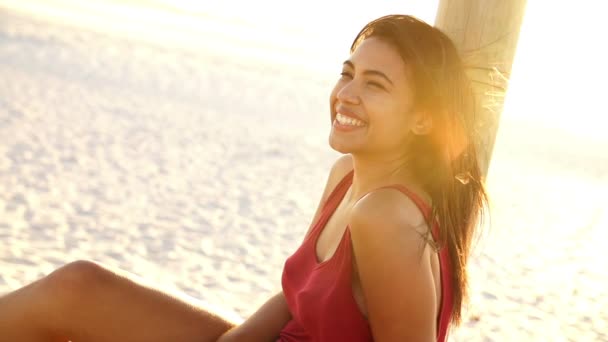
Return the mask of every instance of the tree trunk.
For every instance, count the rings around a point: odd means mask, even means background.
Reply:
[[[440,0],[435,25],[452,39],[462,55],[474,88],[477,104],[477,131],[479,144],[477,148],[481,169],[484,177],[487,173],[507,89],[509,77],[516,49],[519,33],[525,10],[526,0]]]

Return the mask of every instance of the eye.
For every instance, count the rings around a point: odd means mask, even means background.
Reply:
[[[350,72],[344,71],[342,73],[341,71],[341,75],[340,73],[342,79],[347,79],[345,78],[351,79],[353,78],[352,74]]]
[[[385,87],[383,85],[377,82],[373,81],[371,81],[367,82],[368,85],[376,88],[383,89],[384,91]]]

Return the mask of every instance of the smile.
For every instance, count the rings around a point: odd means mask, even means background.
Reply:
[[[336,120],[339,124],[349,126],[362,126],[366,125],[362,121],[337,113],[336,118]]]

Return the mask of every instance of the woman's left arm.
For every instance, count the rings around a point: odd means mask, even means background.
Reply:
[[[366,195],[356,203],[351,214],[350,226],[353,249],[373,337],[375,342],[394,341],[436,341],[437,298],[430,260],[432,249],[424,239],[423,235],[426,228],[424,218],[413,202],[394,189],[380,189]]]

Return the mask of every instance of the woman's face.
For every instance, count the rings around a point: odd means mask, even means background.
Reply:
[[[378,38],[370,37],[361,42],[349,59],[344,62],[341,75],[330,96],[331,116],[332,125],[329,141],[331,147],[339,152],[382,157],[399,157],[406,152],[404,147],[416,120],[416,116],[413,111],[413,93],[408,76],[406,64],[393,46]]]

